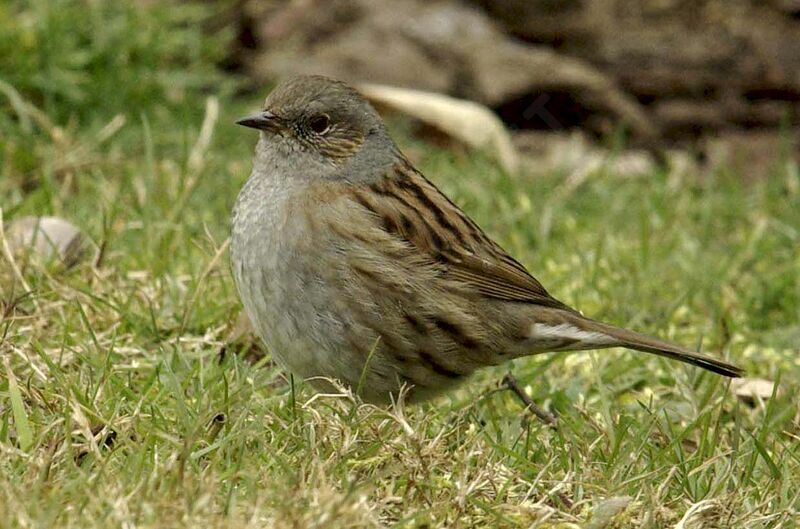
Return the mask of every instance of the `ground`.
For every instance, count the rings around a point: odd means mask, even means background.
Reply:
[[[732,170],[684,174],[667,169],[633,179],[602,170],[579,180],[560,173],[542,177],[508,176],[480,154],[437,149],[412,138],[401,120],[390,123],[399,143],[420,169],[541,280],[554,295],[590,315],[722,355],[747,368],[748,375],[778,382],[776,395],[763,399],[737,399],[726,379],[680,364],[625,350],[538,356],[483,372],[444,397],[423,405],[373,407],[348,396],[316,396],[299,381],[290,382],[255,342],[225,343],[241,309],[230,274],[226,249],[230,209],[249,170],[255,135],[232,121],[257,107],[268,87],[242,92],[243,83],[223,76],[210,65],[221,56],[226,36],[204,37],[196,20],[207,20],[209,7],[177,13],[159,7],[62,0],[0,7],[0,204],[6,226],[23,215],[58,215],[78,224],[103,250],[72,269],[27,260],[17,262],[30,294],[5,259],[0,266],[0,359],[0,527],[8,527],[648,527],[793,527],[800,514],[800,413],[795,395],[800,388],[800,172],[778,152],[772,177],[755,182]],[[529,416],[514,395],[497,387],[509,369],[539,404],[560,416],[555,429]],[[16,53],[2,53],[10,41]]]

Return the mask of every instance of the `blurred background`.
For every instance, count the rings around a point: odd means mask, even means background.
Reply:
[[[661,152],[674,147],[691,149],[695,155],[716,163],[747,160],[749,175],[764,175],[778,151],[797,150],[797,126],[800,109],[800,3],[796,0],[644,0],[637,2],[618,0],[408,0],[346,1],[300,0],[291,2],[244,2],[237,7],[238,48],[230,57],[240,72],[261,83],[289,74],[317,72],[354,82],[367,81],[441,92],[488,105],[516,132],[518,148],[534,147],[552,138],[540,138],[536,133],[563,135],[575,132],[594,140],[624,131],[627,144]]]
[[[199,2],[35,0],[4,2],[0,7],[0,125],[4,130],[4,176],[31,170],[31,145],[10,136],[10,129],[28,134],[47,117],[52,127],[108,120],[116,114],[145,115],[152,121],[178,107],[188,115],[202,106],[198,94],[250,94],[259,100],[277,80],[297,73],[319,73],[355,83],[378,83],[441,93],[487,105],[512,131],[511,140],[523,159],[532,155],[531,170],[574,169],[592,156],[592,145],[602,144],[631,151],[633,168],[641,173],[663,164],[738,167],[744,178],[763,178],[774,172],[777,157],[797,157],[800,104],[800,3],[796,0],[645,0],[633,3],[620,0],[294,0],[290,1],[214,0]],[[44,113],[37,116],[25,109],[29,102]]]

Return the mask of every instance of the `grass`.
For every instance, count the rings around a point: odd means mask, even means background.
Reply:
[[[564,175],[510,178],[481,156],[439,151],[409,138],[398,125],[398,141],[424,171],[558,296],[594,316],[723,354],[746,367],[750,376],[779,381],[777,395],[751,404],[736,398],[724,379],[650,356],[620,350],[522,359],[509,367],[537,401],[560,415],[557,430],[530,419],[514,396],[496,388],[507,367],[484,371],[459,389],[425,406],[384,408],[364,405],[345,395],[317,397],[298,381],[293,385],[249,339],[226,343],[240,310],[224,250],[232,203],[248,172],[255,136],[231,123],[256,105],[263,94],[234,96],[233,83],[210,67],[225,48],[225,35],[207,40],[196,27],[216,13],[196,5],[179,16],[158,5],[58,0],[0,5],[0,44],[20,51],[0,56],[0,199],[6,224],[26,214],[55,214],[72,220],[104,248],[102,261],[88,260],[70,270],[32,260],[17,261],[32,292],[28,294],[5,261],[0,266],[0,359],[0,527],[206,526],[211,527],[794,527],[800,515],[800,413],[795,396],[800,389],[800,216],[797,166],[776,155],[775,177],[752,183],[726,171],[682,176],[666,171],[632,179],[601,171],[572,187]],[[606,525],[603,512],[627,495],[628,506]]]

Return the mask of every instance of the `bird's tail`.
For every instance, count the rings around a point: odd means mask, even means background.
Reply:
[[[539,332],[551,333],[550,337],[555,338],[554,332],[558,328],[564,339],[571,339],[569,345],[565,345],[562,350],[589,349],[595,349],[615,347],[623,347],[653,354],[691,364],[724,376],[735,378],[740,377],[744,374],[744,370],[737,366],[704,354],[685,349],[677,345],[646,335],[579,316],[579,315],[567,315],[567,321],[554,327],[539,327]],[[535,324],[533,334],[535,335],[539,324]]]

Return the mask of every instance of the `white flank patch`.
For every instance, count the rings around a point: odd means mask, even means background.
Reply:
[[[569,339],[578,341],[584,343],[597,345],[612,344],[615,340],[604,334],[593,331],[586,331],[572,325],[564,323],[554,326],[538,323],[534,323],[531,328],[531,339]]]

